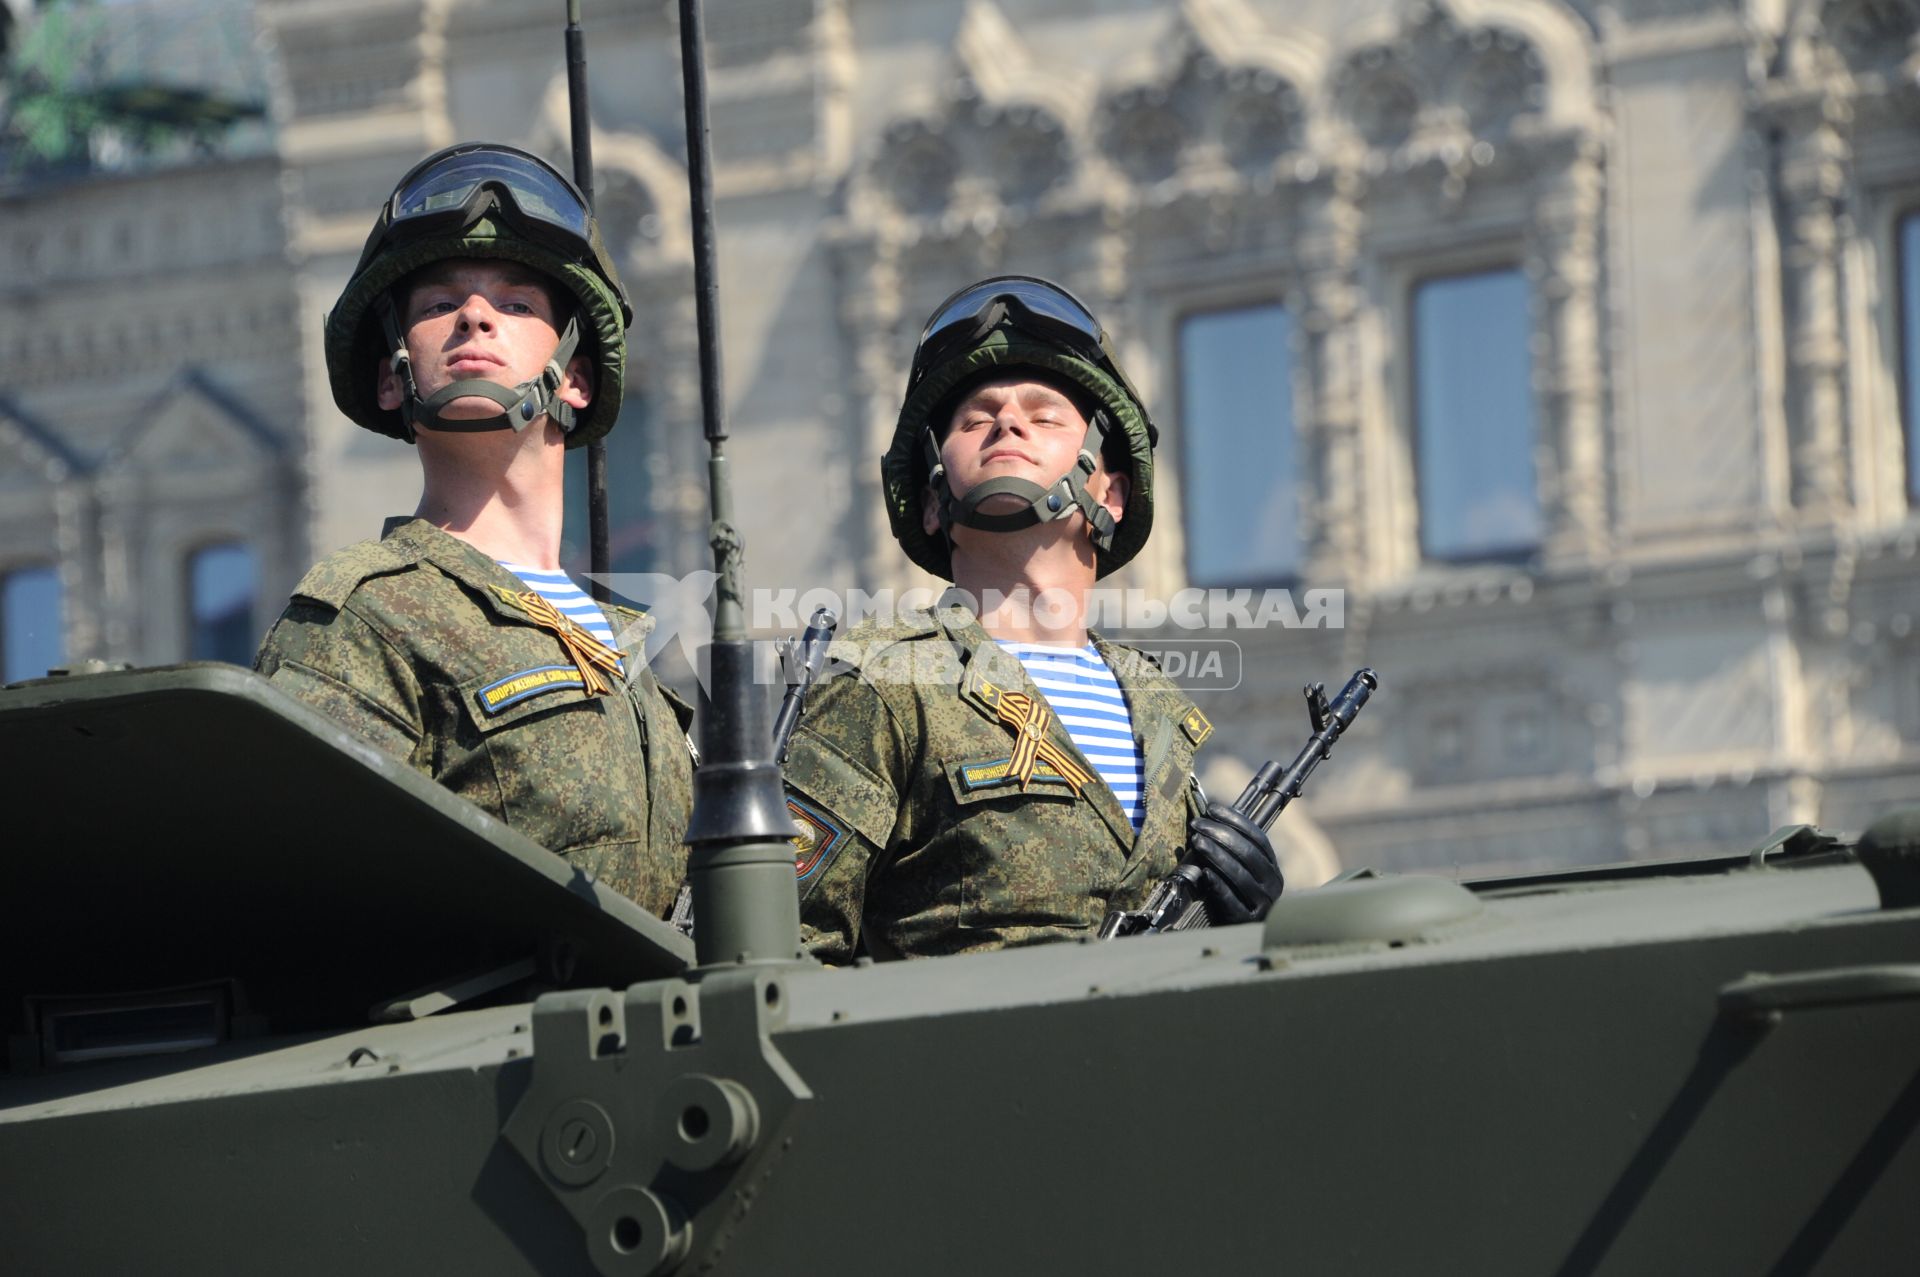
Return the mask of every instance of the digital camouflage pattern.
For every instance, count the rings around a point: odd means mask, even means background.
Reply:
[[[1145,765],[1146,815],[1137,837],[1112,790],[1097,776],[1079,792],[1043,763],[1024,793],[1008,765],[1016,741],[997,709],[1002,694],[1021,691],[1045,703],[1016,657],[992,641],[971,612],[944,599],[933,613],[859,625],[830,648],[831,675],[812,690],[784,769],[792,812],[803,831],[798,859],[804,943],[822,961],[845,964],[862,951],[879,959],[1012,947],[1090,935],[1112,908],[1137,908],[1182,855],[1191,814],[1193,758],[1213,728],[1183,693],[1139,651],[1093,636],[1126,696]],[[1046,739],[1088,771],[1094,770],[1055,718]]]
[[[559,637],[501,598],[495,586],[521,593],[525,583],[477,550],[423,520],[391,521],[384,538],[348,547],[317,564],[303,579],[259,651],[255,667],[276,685],[363,736],[659,916],[667,913],[685,873],[684,832],[692,805],[692,760],[685,732],[692,710],[655,680],[637,651],[652,620],[627,608],[607,607],[612,628],[629,651],[612,695],[590,696]]]

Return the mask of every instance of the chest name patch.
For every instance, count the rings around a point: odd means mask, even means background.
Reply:
[[[966,793],[1018,783],[1020,778],[1014,771],[1011,758],[959,765],[958,776],[961,789]],[[1030,783],[1072,788],[1071,782],[1046,761],[1036,761]]]
[[[518,672],[479,689],[476,695],[481,708],[489,714],[496,714],[517,703],[548,692],[569,688],[584,688],[585,682],[577,666],[568,664],[543,666]]]

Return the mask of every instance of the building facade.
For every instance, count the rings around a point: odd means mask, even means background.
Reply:
[[[1213,631],[1238,644],[1238,684],[1202,696],[1219,729],[1207,781],[1221,791],[1305,739],[1298,687],[1374,665],[1383,689],[1284,830],[1294,876],[1310,882],[1345,864],[1440,870],[1579,863],[1747,845],[1791,821],[1855,828],[1920,789],[1920,579],[1913,385],[1920,363],[1920,5],[1913,1],[1187,0],[714,0],[707,6],[729,420],[751,583],[770,592],[923,586],[889,539],[876,481],[919,323],[954,286],[992,272],[1038,273],[1068,284],[1104,318],[1162,428],[1155,538],[1115,584],[1164,600],[1187,588],[1341,590],[1340,626]],[[511,0],[261,0],[255,8],[270,51],[290,328],[265,339],[299,366],[253,404],[281,451],[247,457],[255,506],[201,493],[261,540],[261,627],[305,560],[377,530],[380,516],[413,507],[418,473],[406,446],[356,430],[332,408],[319,367],[320,325],[392,180],[424,152],[466,137],[505,139],[566,162],[567,114],[558,22]],[[630,409],[612,438],[616,568],[679,575],[708,565],[674,7],[587,2],[598,207],[634,299]],[[9,362],[0,422],[24,509],[94,510],[115,501],[94,447],[49,409],[57,396],[17,380]],[[0,504],[0,551],[18,560],[103,565],[112,518],[9,516]],[[76,609],[67,625],[73,652],[166,659],[154,643]],[[17,308],[0,352],[45,339]],[[234,384],[182,376],[176,402]],[[29,525],[74,529],[30,546]]]
[[[241,660],[254,642],[263,579],[283,580],[308,554],[302,410],[304,369],[272,127],[263,117],[267,70],[245,0],[148,0],[102,8],[18,3],[0,14],[0,49],[8,63],[0,97],[0,479],[0,675],[13,680],[87,657],[158,664],[191,656]]]

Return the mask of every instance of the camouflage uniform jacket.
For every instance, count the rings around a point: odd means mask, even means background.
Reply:
[[[626,644],[625,676],[609,671],[612,695],[590,696],[559,637],[501,598],[494,587],[524,593],[526,584],[475,548],[422,520],[390,520],[383,538],[343,548],[308,571],[261,647],[255,667],[278,685],[657,914],[668,912],[686,865],[681,839],[691,810],[692,762],[685,730],[692,710],[658,683],[637,652],[651,619],[625,608],[607,607],[609,623]]]
[[[1045,704],[1017,658],[993,642],[969,611],[944,604],[933,613],[856,627],[830,651],[836,672],[812,690],[785,767],[790,809],[802,829],[798,866],[804,941],[821,961],[845,963],[862,950],[878,959],[1000,948],[1091,935],[1112,907],[1136,908],[1182,856],[1195,801],[1190,783],[1195,751],[1213,730],[1207,719],[1142,652],[1092,636],[1126,697],[1144,764],[1145,818],[1137,836],[1113,791],[1096,775],[1077,793],[1057,772],[1042,763],[1024,793],[1009,769],[1015,730],[998,714],[1002,694],[1021,691]],[[1088,772],[1094,771],[1055,717],[1045,737]]]

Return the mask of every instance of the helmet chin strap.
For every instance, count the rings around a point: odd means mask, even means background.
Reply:
[[[962,526],[990,532],[1010,532],[1068,517],[1077,510],[1086,518],[1095,547],[1110,550],[1117,524],[1110,512],[1089,493],[1085,482],[1096,470],[1096,459],[1103,447],[1108,422],[1104,408],[1093,413],[1073,467],[1047,488],[1026,479],[1008,476],[988,480],[972,488],[964,498],[954,499],[939,454],[939,443],[930,428],[925,435],[930,467],[929,482],[936,496],[936,513],[941,530],[951,546],[953,527]],[[1002,514],[984,513],[980,506],[1001,494],[1027,501],[1026,508]]]
[[[553,355],[539,377],[509,388],[485,379],[456,379],[424,399],[419,395],[398,317],[390,298],[382,298],[378,306],[381,323],[391,352],[390,366],[402,383],[404,397],[400,410],[410,443],[419,428],[448,432],[478,432],[507,429],[520,432],[545,413],[567,434],[575,427],[575,409],[556,397],[580,338],[577,316],[569,320]],[[496,415],[470,419],[448,419],[441,415],[443,409],[457,399],[477,396],[489,399],[503,410]]]

